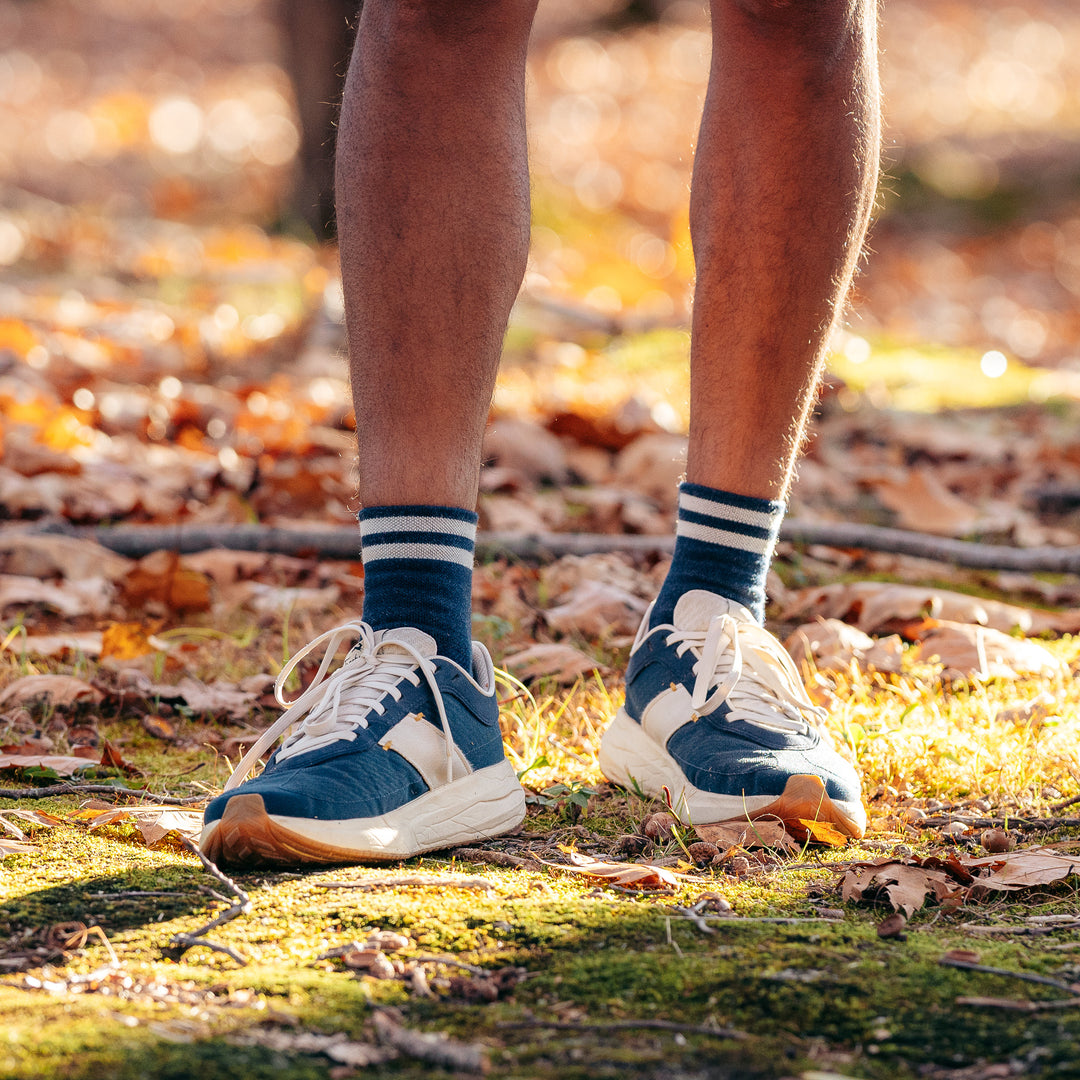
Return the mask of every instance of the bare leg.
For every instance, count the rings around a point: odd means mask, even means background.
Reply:
[[[694,169],[690,220],[698,273],[693,322],[690,446],[687,477],[691,482],[761,498],[785,499],[819,378],[829,332],[843,304],[860,253],[875,193],[879,132],[878,91],[875,48],[876,10],[872,0],[712,0],[713,62]]]
[[[475,505],[483,434],[508,316],[524,273],[529,239],[529,190],[524,112],[525,55],[536,0],[365,0],[346,86],[337,149],[338,224],[354,402],[358,423],[362,505],[440,504],[470,509]]]

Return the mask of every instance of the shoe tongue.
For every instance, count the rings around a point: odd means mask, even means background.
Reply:
[[[413,648],[422,656],[426,658],[434,657],[438,650],[436,640],[425,632],[412,627],[402,627],[378,631],[375,635],[375,644],[384,644],[380,652],[384,654],[398,652],[404,655],[409,655],[405,648],[397,649],[393,647],[394,643],[400,642]]]
[[[705,590],[691,590],[682,595],[675,606],[672,623],[679,629],[692,632],[703,632],[707,630],[712,619],[717,615],[730,614],[748,621],[753,621],[752,615],[746,608],[734,601]]]

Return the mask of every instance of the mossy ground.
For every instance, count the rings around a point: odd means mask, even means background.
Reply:
[[[377,1006],[400,1006],[407,1026],[485,1044],[492,1076],[569,1077],[811,1077],[821,1074],[875,1078],[982,1075],[957,1071],[984,1063],[1016,1063],[1026,1076],[1080,1076],[1080,1009],[1028,1012],[957,1004],[959,996],[1036,1001],[1067,996],[1060,990],[939,965],[949,948],[977,949],[981,964],[1075,981],[1077,956],[1063,935],[973,938],[963,923],[1022,923],[1026,915],[1076,911],[1077,891],[1068,883],[949,913],[927,907],[912,920],[906,940],[882,940],[875,930],[886,909],[841,904],[831,863],[878,855],[901,839],[917,847],[935,838],[878,831],[869,849],[810,850],[740,878],[707,869],[675,894],[620,892],[560,870],[530,871],[466,864],[437,854],[389,868],[338,868],[302,873],[256,872],[236,878],[252,899],[252,910],[210,934],[250,959],[244,968],[223,954],[195,948],[178,959],[167,950],[172,934],[195,929],[223,906],[198,888],[212,883],[194,857],[175,845],[149,851],[131,824],[119,823],[91,832],[72,823],[33,831],[38,852],[8,857],[0,883],[0,933],[9,956],[56,924],[73,921],[102,927],[135,990],[51,992],[26,988],[20,973],[0,982],[0,1076],[5,1078],[270,1077],[285,1080],[327,1076],[334,1067],[326,1058],[260,1046],[258,1033],[268,1026],[370,1038],[370,1015]],[[419,954],[448,954],[485,968],[522,967],[528,974],[504,999],[479,1004],[451,997],[420,999],[402,983],[355,975],[319,955],[376,927],[406,933]],[[597,783],[583,814],[569,799],[531,808],[525,834],[604,855],[618,833],[635,831],[649,806]],[[107,732],[127,731],[126,756],[173,779],[207,755],[200,748],[166,750],[119,719]],[[417,886],[341,889],[327,884],[449,871],[485,876],[490,890]],[[722,893],[736,913],[708,935],[670,911],[709,890]],[[590,1030],[588,1025],[656,1019],[736,1029],[743,1040],[647,1029]],[[106,947],[91,936],[85,947],[54,963],[50,977],[59,981],[108,963]],[[430,1075],[434,1067],[403,1059],[364,1072],[389,1076]],[[755,917],[815,918],[823,907],[843,909],[842,921],[750,922]],[[224,765],[213,760],[196,774],[212,787]],[[36,806],[59,813],[75,809],[75,800],[50,800]],[[174,992],[161,1001],[142,987],[152,984]],[[139,891],[171,893],[153,898],[124,895]],[[546,1021],[579,1026],[546,1029]]]

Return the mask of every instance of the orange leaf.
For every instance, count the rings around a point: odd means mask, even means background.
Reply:
[[[828,821],[798,818],[795,822],[788,822],[789,828],[798,825],[805,829],[810,838],[814,841],[836,847],[844,847],[847,842],[847,837]]]
[[[102,643],[100,656],[102,660],[110,657],[120,660],[130,660],[146,655],[155,650],[149,639],[149,634],[140,623],[121,623],[113,622],[106,627],[102,634]]]

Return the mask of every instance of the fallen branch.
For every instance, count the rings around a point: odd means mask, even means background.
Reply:
[[[938,961],[940,965],[978,973],[1000,976],[1052,987],[1076,995],[1080,995],[1080,990],[1075,989],[1073,985],[1060,980],[1032,973],[1023,972],[983,965],[973,962],[945,956]]]
[[[160,795],[136,789],[119,788],[113,785],[82,783],[62,783],[47,786],[16,789],[0,788],[0,799],[20,801],[55,797],[74,794],[89,794],[121,796],[135,798],[157,804],[182,806],[205,802],[206,796],[198,796],[182,798]]]
[[[630,1020],[595,1023],[564,1021],[546,1021],[532,1020],[499,1022],[496,1026],[503,1030],[526,1029],[544,1029],[596,1033],[600,1034],[638,1029],[668,1031],[681,1034],[701,1035],[724,1039],[741,1040],[749,1037],[747,1033],[734,1029],[681,1023],[656,1019]]]
[[[326,882],[312,882],[318,887],[326,889],[353,889],[365,891],[378,888],[422,887],[478,889],[493,891],[494,887],[490,881],[480,877],[452,877],[433,875],[412,875],[405,877],[380,876],[357,882],[330,881]]]
[[[470,862],[479,862],[505,868],[513,868],[539,871],[543,869],[542,863],[534,859],[513,855],[503,851],[472,847],[460,847],[452,850],[449,854],[453,857]]]
[[[1080,1007],[1080,997],[1065,999],[1055,999],[1043,1001],[1035,1001],[978,997],[957,997],[954,1002],[958,1005],[1006,1009],[1011,1011],[1034,1012],[1049,1010],[1055,1010]]]
[[[957,815],[927,817],[926,819],[911,823],[921,829],[933,828],[958,822],[972,828],[991,828],[995,827],[1019,830],[1033,830],[1080,826],[1080,817],[1023,818],[1010,816],[993,818],[983,817],[975,818]]]
[[[161,549],[189,553],[215,548],[354,560],[359,559],[359,532],[352,526],[311,529],[291,529],[259,525],[188,525],[166,526],[73,527],[65,523],[54,523],[28,530],[32,534],[58,534],[92,539],[117,553],[137,558]],[[1047,546],[1026,548],[958,540],[905,530],[850,522],[826,523],[788,519],[781,525],[780,538],[793,543],[902,554],[970,568],[1027,572],[1080,573],[1080,548]],[[477,536],[476,551],[480,558],[507,556],[526,561],[544,561],[562,556],[615,552],[644,555],[672,552],[674,541],[671,535],[555,533],[531,534],[488,532]]]
[[[448,1068],[473,1073],[483,1072],[485,1068],[484,1049],[481,1045],[457,1042],[442,1034],[423,1033],[410,1030],[397,1023],[385,1010],[375,1011],[372,1018],[379,1041],[384,1045],[390,1046],[402,1053],[421,1061]]]
[[[243,967],[249,962],[239,953],[230,947],[212,941],[204,936],[207,932],[225,923],[250,912],[252,905],[248,894],[226,875],[188,838],[180,837],[184,847],[199,858],[205,869],[235,897],[236,901],[232,906],[193,932],[175,934],[170,940],[169,949],[177,951],[177,959],[191,948],[204,947],[228,955]]]

